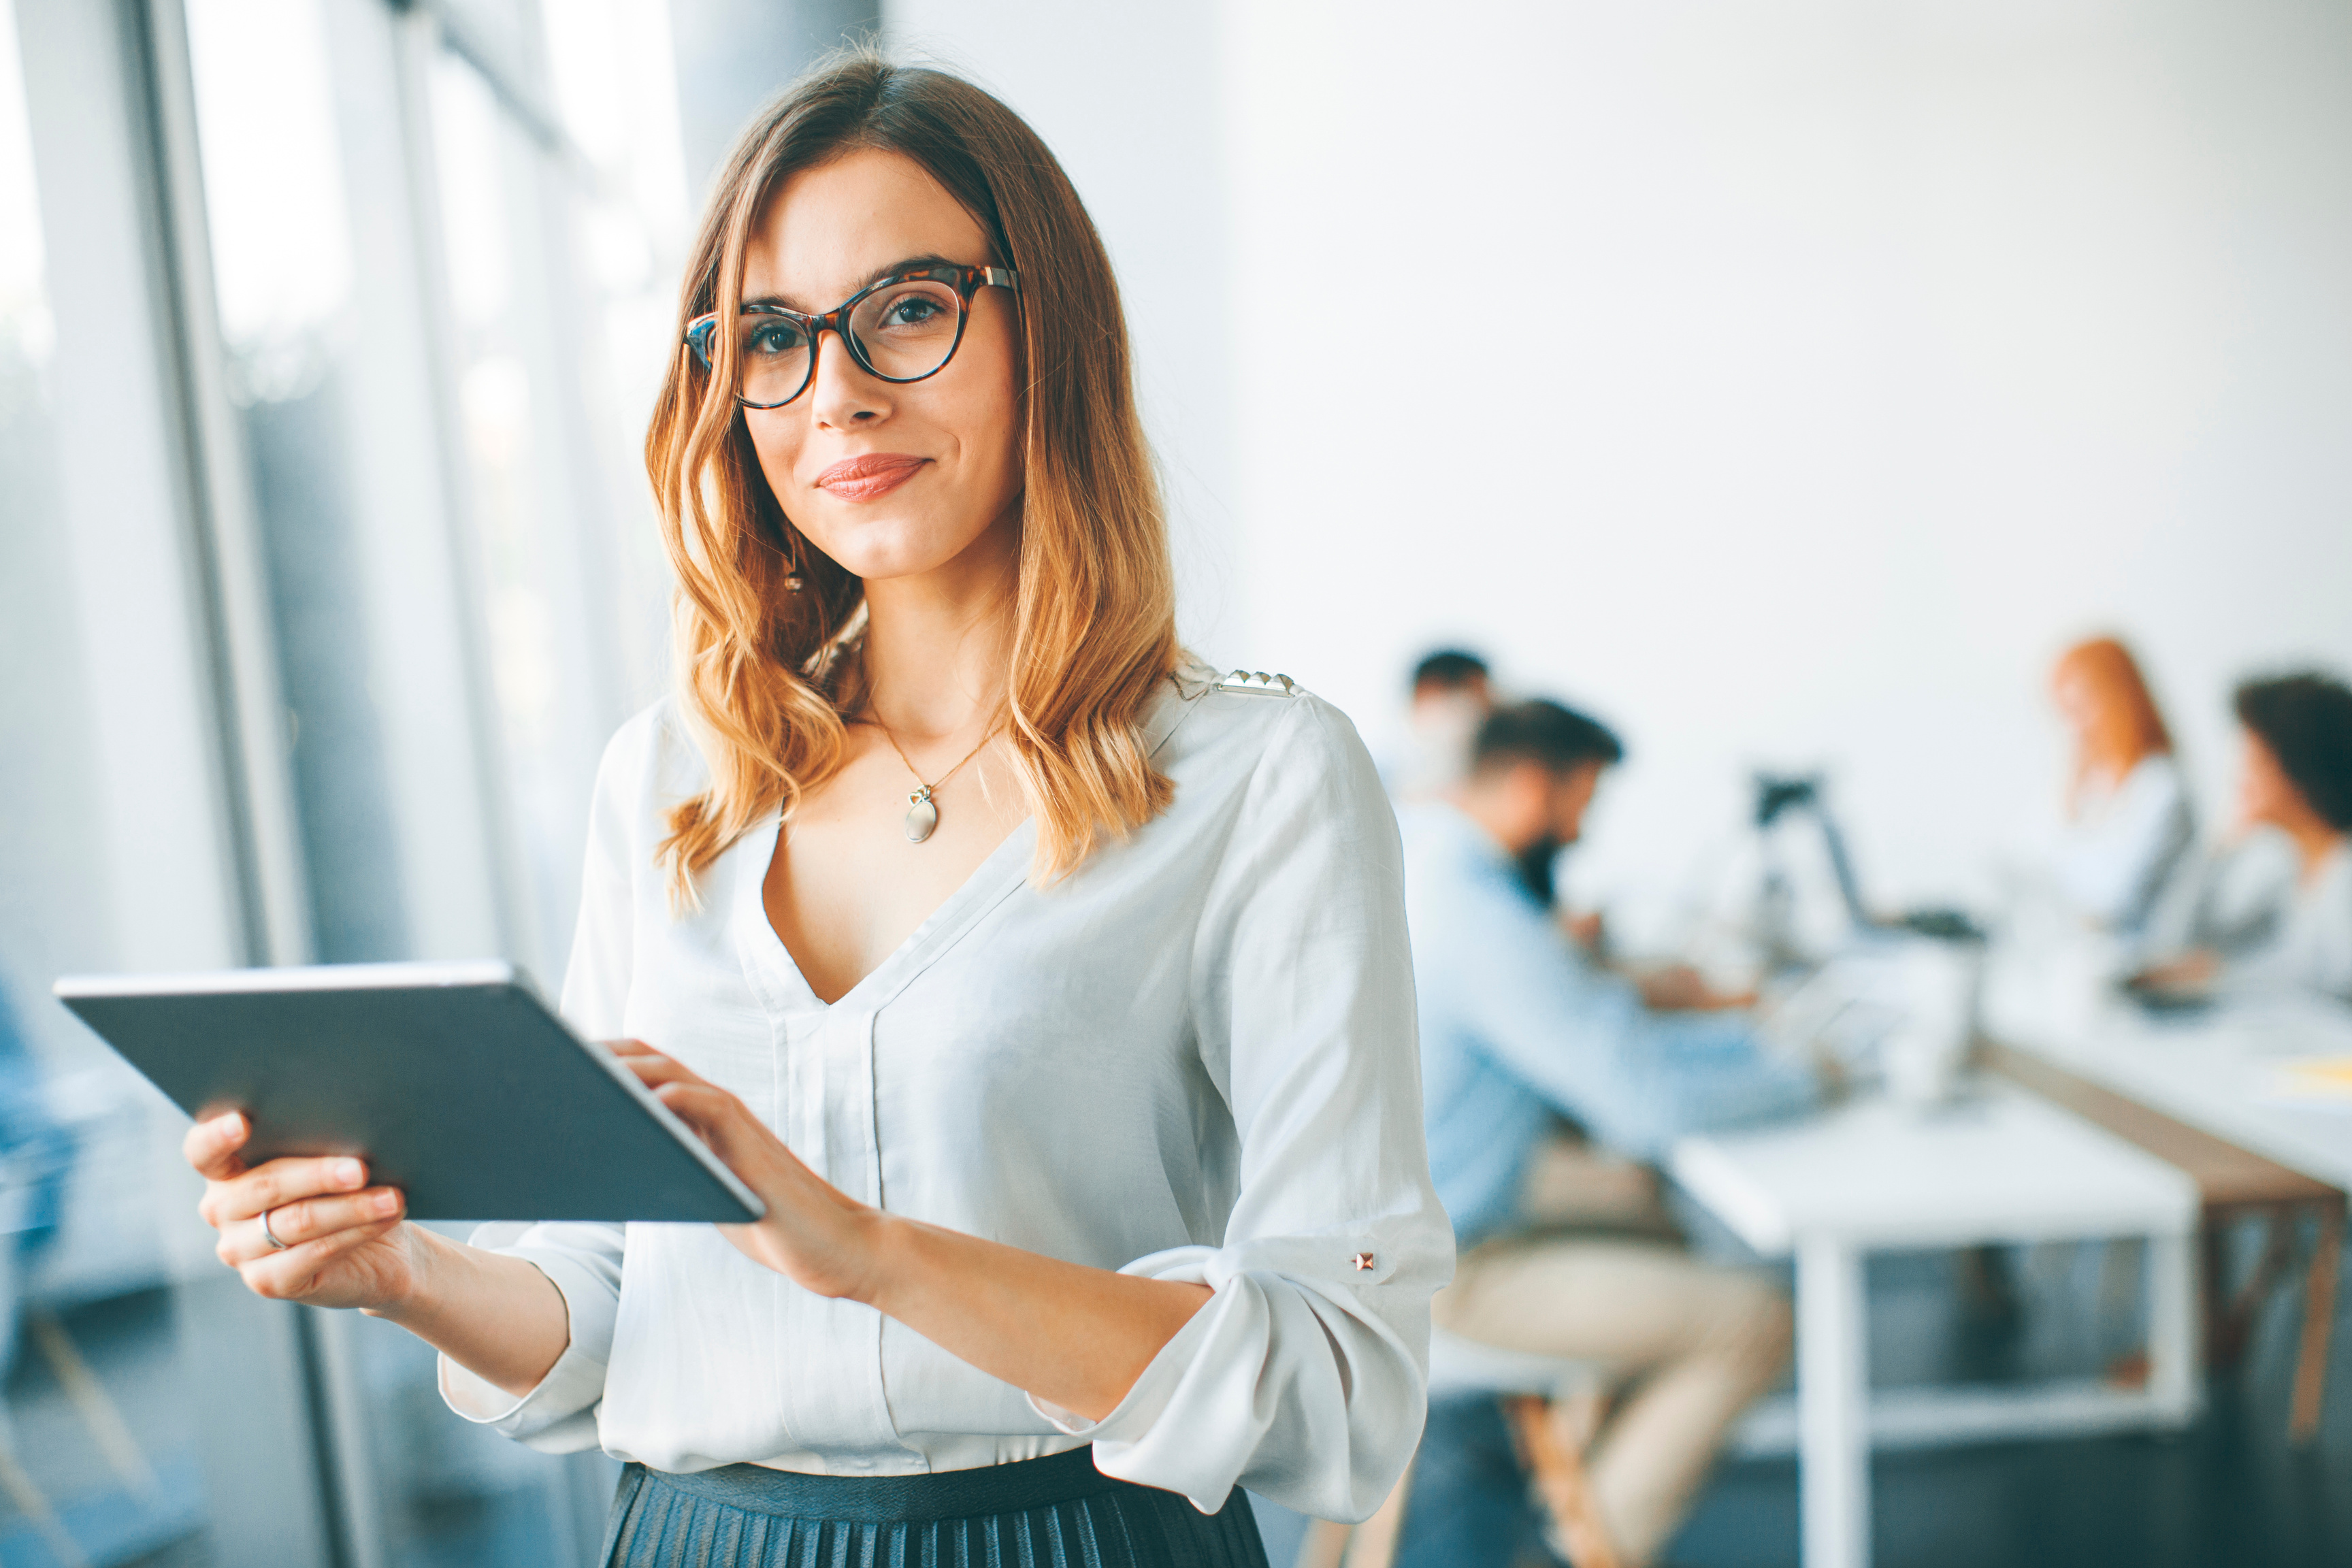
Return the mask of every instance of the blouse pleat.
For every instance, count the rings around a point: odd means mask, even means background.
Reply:
[[[963,1518],[881,1521],[793,1516],[725,1501],[671,1484],[669,1477],[631,1466],[615,1498],[605,1560],[608,1568],[1268,1568],[1246,1498],[1237,1490],[1217,1516],[1202,1515],[1177,1494],[1111,1481],[1089,1495]]]

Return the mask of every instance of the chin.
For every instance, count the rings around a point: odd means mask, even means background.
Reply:
[[[941,536],[944,531],[918,523],[875,521],[850,525],[818,545],[848,573],[867,581],[919,575],[950,563],[971,542]]]

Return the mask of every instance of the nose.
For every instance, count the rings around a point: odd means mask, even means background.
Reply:
[[[861,428],[879,422],[890,413],[889,384],[870,375],[855,357],[837,331],[829,328],[821,331],[813,346],[816,358],[810,395],[813,417],[821,426],[842,429]]]

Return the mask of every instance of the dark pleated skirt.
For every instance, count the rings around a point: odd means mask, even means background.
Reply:
[[[1246,1495],[1236,1488],[1219,1514],[1203,1515],[1181,1495],[1104,1477],[1086,1447],[1039,1459],[931,1475],[874,1478],[803,1476],[745,1464],[690,1474],[671,1474],[627,1465],[613,1507],[603,1559],[608,1568],[1268,1568]]]

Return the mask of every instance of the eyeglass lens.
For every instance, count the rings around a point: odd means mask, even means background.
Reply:
[[[909,279],[887,286],[859,300],[847,317],[847,327],[861,358],[876,374],[895,381],[916,380],[940,370],[955,348],[962,301],[951,285],[930,279]],[[793,397],[809,380],[812,346],[804,325],[787,317],[753,313],[739,318],[742,398],[753,404],[777,404]]]

